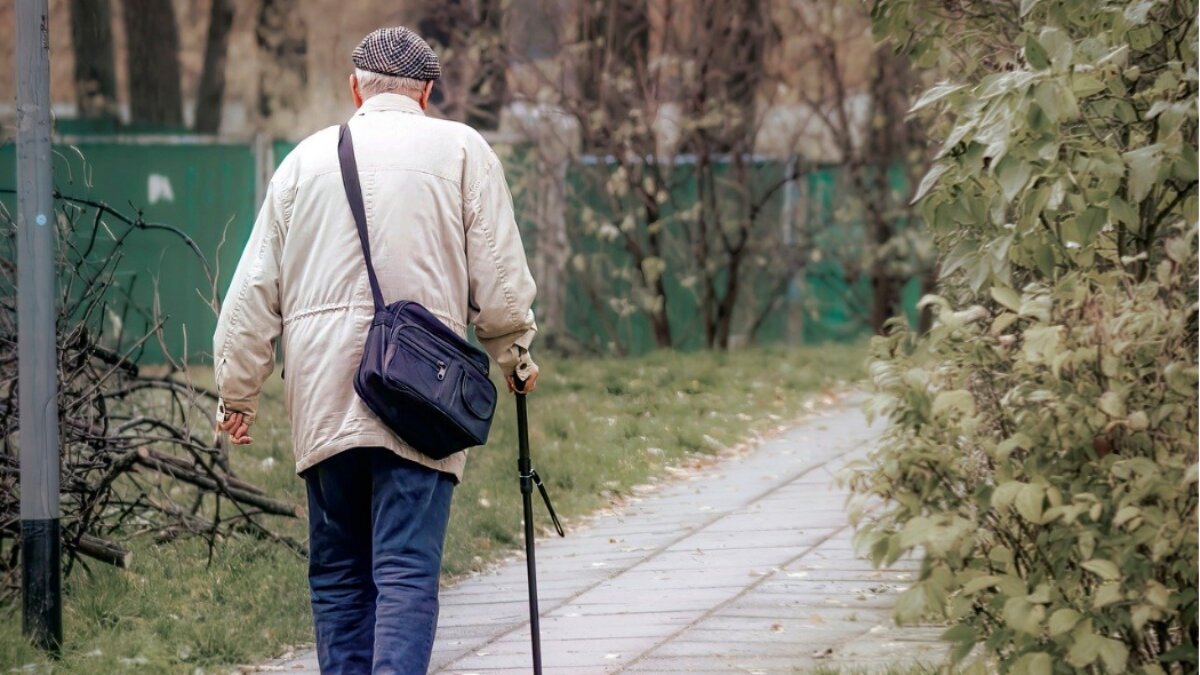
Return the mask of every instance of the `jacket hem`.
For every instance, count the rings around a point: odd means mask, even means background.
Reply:
[[[337,439],[305,454],[296,461],[296,473],[300,474],[311,467],[344,451],[357,447],[379,447],[387,449],[405,459],[420,465],[446,474],[453,478],[456,485],[461,483],[465,466],[465,457],[458,458],[457,453],[443,460],[434,460],[401,443],[393,436],[369,433],[345,436]]]

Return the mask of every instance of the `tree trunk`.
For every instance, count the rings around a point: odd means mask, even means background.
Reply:
[[[587,103],[596,116],[582,116],[584,151],[607,153],[622,144],[612,133],[629,112],[626,95],[616,92],[614,83],[624,78],[635,81],[649,71],[650,51],[650,18],[647,0],[597,0],[579,4],[578,43],[590,46],[582,51],[574,76],[574,98]],[[647,139],[636,139],[629,142],[638,145]]]
[[[161,0],[122,0],[126,33],[130,110],[131,123],[163,127],[180,128],[183,124],[179,55],[179,37],[172,3]]]
[[[505,37],[502,19],[501,0],[478,0],[479,13],[475,31],[472,37],[478,48],[479,59],[469,91],[466,123],[474,128],[492,130],[499,128],[501,110],[506,102],[508,92],[506,78]]]
[[[233,0],[212,0],[204,58],[204,63],[196,103],[195,128],[197,132],[215,134],[220,130],[224,92],[226,81],[226,65],[230,31],[234,16]]]
[[[906,160],[905,151],[910,146],[911,130],[906,118],[908,104],[906,88],[910,74],[904,58],[893,53],[891,46],[876,47],[872,58],[873,72],[871,83],[872,114],[865,149],[871,159],[860,167],[869,172],[869,177],[860,177],[871,186],[864,191],[868,234],[872,252],[870,271],[873,296],[870,317],[871,328],[878,334],[882,334],[885,322],[901,311],[900,292],[903,280],[897,277],[895,266],[888,244],[895,234],[894,221],[888,214],[892,209],[893,198],[889,174],[893,166]]]
[[[430,45],[438,55],[442,65],[442,76],[434,87],[430,101],[443,118],[459,121],[466,121],[468,106],[469,74],[457,56],[468,52],[474,20],[471,8],[465,0],[422,0],[419,11],[422,16],[417,26],[417,31]]]
[[[305,92],[307,81],[307,30],[299,0],[262,0],[257,18],[255,32],[256,43],[263,58],[259,74],[258,111],[263,118],[269,118],[278,113],[296,108]]]
[[[744,259],[744,249],[730,251],[726,273],[727,277],[725,292],[718,307],[718,319],[716,341],[716,348],[722,350],[729,350],[733,320],[740,291],[740,281],[741,265]]]
[[[569,163],[569,149],[562,141],[562,126],[547,121],[536,130],[531,130],[531,136],[537,144],[537,175],[534,179],[538,191],[531,196],[535,201],[535,243],[534,268],[538,291],[538,329],[553,341],[566,334],[565,306],[567,273],[571,253],[567,230],[567,174]]]
[[[110,5],[109,0],[71,0],[70,7],[72,44],[74,53],[74,78],[76,99],[79,118],[116,118],[116,75]]]
[[[883,334],[885,322],[896,314],[898,307],[896,300],[899,294],[895,281],[886,271],[881,269],[884,265],[883,261],[878,261],[872,265],[871,273],[872,301],[870,310],[869,319],[872,330],[877,334]]]
[[[665,304],[649,312],[654,334],[656,346],[661,349],[669,349],[673,347],[669,321],[666,312]]]

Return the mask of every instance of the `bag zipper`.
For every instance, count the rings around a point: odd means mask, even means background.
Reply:
[[[438,338],[428,330],[418,325],[412,323],[401,326],[395,330],[397,336],[405,330],[416,330],[428,335],[430,339],[442,342],[447,342],[446,340]],[[470,355],[461,353],[461,350],[455,350],[460,352],[461,360],[466,362],[482,374],[486,376],[487,372],[486,368],[480,366]],[[423,349],[421,345],[410,338],[410,343],[414,344]],[[426,351],[427,355],[430,352]],[[430,354],[431,358],[434,355]]]
[[[448,371],[448,364],[439,358],[417,341],[402,334],[403,328],[397,331],[397,338],[404,342],[409,346],[422,353],[427,359],[435,364],[437,369],[437,380],[444,381]]]

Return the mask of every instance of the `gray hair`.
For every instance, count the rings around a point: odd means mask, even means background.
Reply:
[[[383,74],[356,68],[355,73],[361,95],[365,99],[378,94],[391,93],[406,95],[414,99],[419,99],[426,85],[426,81]]]

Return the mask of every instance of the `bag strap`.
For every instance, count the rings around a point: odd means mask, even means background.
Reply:
[[[338,144],[339,163],[345,191],[356,225],[371,288],[375,311],[380,312],[385,306],[376,273],[372,263],[365,211],[353,145],[352,136],[348,125],[343,124],[340,129]]]

